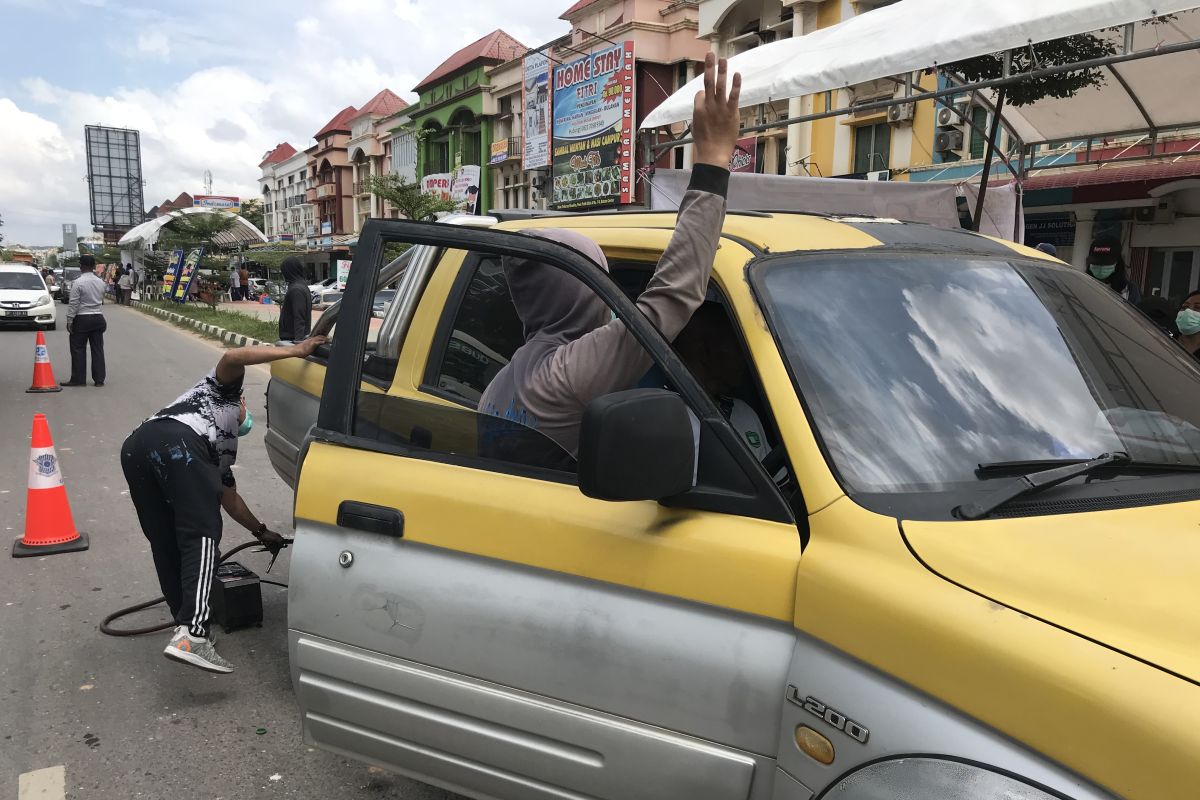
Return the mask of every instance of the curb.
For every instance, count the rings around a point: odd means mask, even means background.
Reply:
[[[182,323],[214,337],[228,344],[235,346],[262,345],[274,346],[275,342],[267,342],[255,339],[220,327],[195,320],[180,314],[171,312],[152,306],[140,301],[131,300],[129,305],[137,308],[144,313],[152,313],[165,319]]]

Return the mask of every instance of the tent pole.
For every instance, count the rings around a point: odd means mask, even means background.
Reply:
[[[972,228],[975,232],[979,232],[993,156],[1006,94],[1006,87],[1002,86],[997,91],[994,114],[986,148],[982,176],[975,209]]]

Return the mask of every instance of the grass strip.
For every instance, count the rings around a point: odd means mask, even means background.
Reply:
[[[278,338],[278,324],[274,321],[267,321],[241,313],[221,310],[214,311],[203,305],[193,304],[180,304],[169,301],[143,301],[146,306],[158,308],[207,324],[216,326],[235,333],[266,342],[275,342]],[[180,325],[193,330],[198,330],[185,325]],[[172,323],[177,321],[168,318]],[[197,332],[205,333],[202,329]]]

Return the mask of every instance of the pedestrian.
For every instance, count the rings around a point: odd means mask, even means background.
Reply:
[[[71,357],[71,378],[63,386],[86,386],[87,350],[90,349],[92,362],[91,368],[94,385],[100,387],[105,384],[106,372],[103,336],[107,326],[103,311],[105,283],[95,272],[96,264],[94,256],[88,254],[80,257],[80,275],[71,285],[67,319]]]
[[[160,585],[176,626],[164,651],[164,656],[217,673],[230,673],[234,667],[218,654],[209,635],[210,591],[219,557],[218,548],[222,535],[221,508],[276,555],[285,540],[257,519],[238,492],[232,469],[237,453],[239,437],[246,435],[254,424],[242,394],[245,367],[293,357],[306,358],[325,338],[316,337],[288,347],[252,346],[225,351],[214,369],[181,396],[142,423],[125,441],[121,449],[121,464],[143,533],[149,542]]]
[[[241,292],[241,288],[240,273],[236,267],[231,267],[229,275],[230,296],[232,301],[238,301],[242,299]]]
[[[304,277],[303,266],[297,257],[289,256],[282,261],[281,268],[287,285],[279,316],[279,340],[288,342],[301,341],[307,338],[311,327],[312,297]]]
[[[118,284],[117,288],[118,294],[118,302],[122,304],[128,305],[130,301],[130,297],[132,290],[132,283],[133,279],[132,272],[132,268],[129,267],[122,271],[121,275],[118,280]]]
[[[1141,303],[1141,293],[1137,286],[1128,280],[1128,270],[1122,257],[1120,240],[1114,236],[1103,234],[1094,239],[1090,248],[1087,261],[1087,271],[1095,278],[1108,286],[1128,302],[1136,306]]]
[[[250,282],[249,270],[243,264],[239,270],[239,282],[241,289],[242,300],[251,300],[250,291],[251,287]]]

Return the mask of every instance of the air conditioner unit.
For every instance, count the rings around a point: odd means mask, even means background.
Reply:
[[[937,127],[957,127],[965,124],[965,116],[967,112],[967,103],[956,103],[953,107],[941,106],[937,109],[936,120]]]
[[[890,170],[881,170],[866,173],[866,180],[871,181],[890,181]]]
[[[897,123],[912,122],[915,115],[915,103],[904,103],[902,104],[889,107],[888,112],[888,121],[891,123]]]
[[[1161,198],[1152,206],[1137,207],[1134,212],[1135,221],[1142,224],[1172,224],[1175,220],[1175,207],[1171,199]]]
[[[962,150],[964,143],[964,136],[963,131],[954,129],[940,130],[935,136],[934,147],[935,152],[941,154]]]

